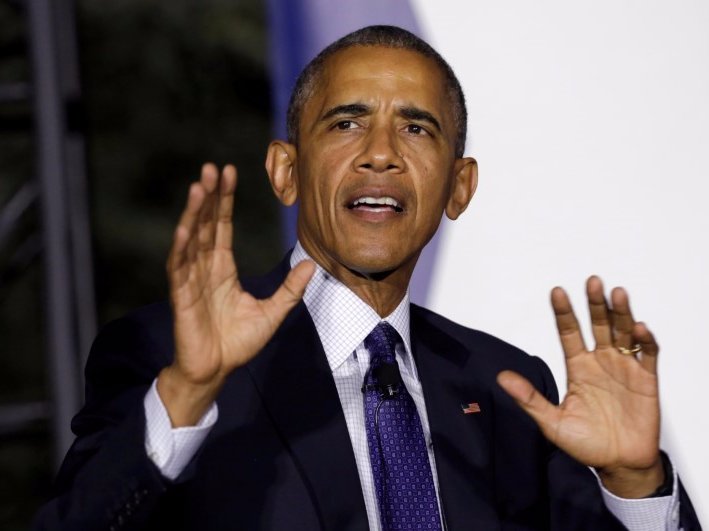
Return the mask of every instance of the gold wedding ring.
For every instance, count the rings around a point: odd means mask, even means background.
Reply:
[[[620,346],[616,347],[619,352],[624,355],[633,356],[642,351],[642,349],[641,345],[637,344],[635,344],[631,349]]]

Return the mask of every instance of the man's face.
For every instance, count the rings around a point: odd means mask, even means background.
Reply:
[[[380,47],[351,47],[329,58],[312,94],[302,110],[294,174],[300,206],[297,229],[300,241],[313,258],[335,274],[342,268],[367,276],[398,271],[410,276],[420,251],[433,235],[456,188],[456,175],[466,159],[456,159],[454,117],[441,72],[433,61],[413,51]],[[449,217],[456,217],[461,212],[448,210]]]

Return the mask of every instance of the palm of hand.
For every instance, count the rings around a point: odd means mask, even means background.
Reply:
[[[272,297],[261,300],[244,291],[240,285],[232,249],[232,221],[233,195],[236,184],[236,172],[232,166],[226,166],[220,183],[215,166],[204,165],[201,181],[192,185],[185,210],[178,225],[168,264],[174,322],[175,349],[176,365],[182,377],[194,384],[205,384],[222,380],[234,369],[245,364],[259,352],[275,332],[287,313],[300,299],[312,272],[312,264],[301,264],[292,270],[283,284]]]
[[[586,348],[577,320],[565,292],[559,288],[552,290],[552,301],[559,335],[566,361],[568,390],[560,405],[554,406],[523,377],[510,371],[503,371],[498,377],[499,383],[537,423],[544,434],[550,441],[580,462],[611,475],[618,471],[630,471],[634,474],[651,469],[656,473],[659,461],[659,428],[660,420],[657,375],[657,343],[646,326],[633,320],[625,291],[617,287],[612,293],[612,308],[607,304],[600,279],[592,276],[586,285],[593,332],[596,343],[595,351]],[[642,348],[639,356],[622,353],[636,344]],[[655,481],[656,475],[648,483]]]
[[[184,373],[191,381],[198,382],[206,381],[214,377],[219,373],[226,375],[236,368],[245,364],[262,348],[275,331],[274,318],[268,315],[264,303],[242,290],[234,275],[215,287],[185,288],[197,292],[186,295],[184,304],[175,296],[175,320],[176,352],[181,356],[180,360]]]
[[[597,468],[624,466],[632,468],[646,468],[652,465],[658,453],[659,427],[659,405],[657,389],[657,377],[642,367],[634,358],[620,354],[614,349],[607,348],[593,352],[582,352],[567,361],[568,391],[559,407],[559,415],[555,422],[544,430],[546,436],[559,447],[564,449],[578,461]]]

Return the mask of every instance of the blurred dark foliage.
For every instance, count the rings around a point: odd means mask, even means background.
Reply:
[[[202,161],[235,162],[239,169],[235,222],[235,246],[242,275],[266,270],[282,256],[277,208],[262,165],[271,129],[264,5],[258,0],[207,0],[200,2],[162,2],[158,0],[77,0],[78,32],[83,95],[78,107],[70,109],[70,122],[85,133],[99,326],[135,307],[167,297],[164,266],[174,226],[183,205],[190,181],[198,177]],[[35,235],[40,226],[35,206],[26,213],[14,234],[0,249],[0,363],[2,374],[0,403],[49,400],[43,325],[42,267]],[[53,472],[49,423],[42,421],[20,433],[0,433],[0,529],[26,529],[35,510],[48,494]],[[35,148],[32,133],[32,109],[28,103],[0,104],[0,206],[34,173]],[[17,82],[32,78],[27,56],[26,19],[19,2],[0,1],[0,82]],[[6,267],[10,262],[9,250],[24,250],[14,268]]]
[[[238,164],[240,176],[236,208],[236,236],[241,272],[259,271],[280,256],[276,205],[263,168],[265,149],[270,138],[269,89],[265,60],[267,43],[261,3],[253,1],[168,2],[95,0],[81,2],[79,31],[92,194],[98,296],[101,320],[116,317],[135,305],[165,297],[164,264],[175,223],[185,199],[190,180],[197,178],[202,161],[209,160],[221,165],[229,161]]]

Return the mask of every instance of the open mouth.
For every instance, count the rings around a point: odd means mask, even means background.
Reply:
[[[388,196],[376,197],[365,196],[357,198],[347,206],[352,210],[360,210],[374,212],[387,212],[387,211],[399,213],[403,212],[403,206],[395,199]]]

